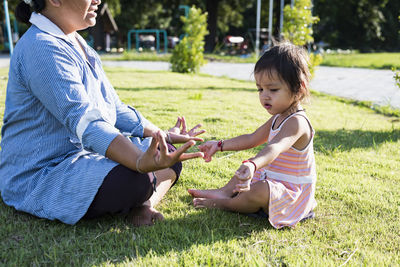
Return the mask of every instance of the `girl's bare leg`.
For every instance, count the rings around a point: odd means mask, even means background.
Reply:
[[[232,198],[223,198],[218,199],[204,198],[194,198],[193,201],[194,206],[200,208],[206,207],[207,208],[216,208],[239,212],[244,213],[250,213],[257,212],[261,207],[268,214],[269,192],[269,187],[268,182],[264,181],[260,181],[251,185],[250,191],[240,193],[236,196]]]
[[[233,191],[235,187],[238,182],[237,178],[233,177],[225,186],[217,189],[200,190],[196,189],[188,189],[188,193],[192,195],[193,197],[198,198],[220,199],[226,198],[230,198],[234,195]]]
[[[175,173],[171,168],[160,170],[155,172],[157,179],[156,190],[150,198],[141,206],[132,210],[132,223],[136,226],[149,225],[153,225],[155,221],[164,219],[163,215],[154,208],[164,196],[170,188],[176,179],[177,178]]]

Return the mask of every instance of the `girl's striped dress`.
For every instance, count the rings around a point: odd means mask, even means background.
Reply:
[[[313,147],[313,143],[314,131],[307,117],[303,114],[295,113],[286,118],[277,129],[273,130],[273,127],[279,114],[275,116],[269,134],[268,142],[272,140],[279,132],[288,119],[295,115],[302,116],[307,119],[312,132],[312,136],[308,145],[302,150],[298,150],[292,147],[288,150],[282,153],[271,163],[267,166],[256,171],[253,178],[252,183],[262,180],[266,180],[269,184],[270,194],[268,209],[269,220],[272,226],[279,229],[285,226],[294,227],[297,223],[308,215],[316,206],[316,202],[314,197],[316,178],[315,161]]]

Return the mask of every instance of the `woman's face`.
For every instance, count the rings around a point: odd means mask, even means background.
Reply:
[[[63,14],[65,14],[65,19],[69,20],[70,27],[72,27],[74,31],[85,29],[92,26],[96,25],[96,18],[97,14],[96,13],[98,6],[101,2],[101,0],[59,0],[62,2]]]

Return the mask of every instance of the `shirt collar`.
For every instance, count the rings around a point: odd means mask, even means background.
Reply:
[[[34,12],[33,11],[29,21],[32,24],[39,28],[40,30],[45,32],[51,35],[62,39],[70,43],[74,46],[75,44],[59,27],[46,17],[38,13]],[[75,36],[79,42],[80,42],[84,49],[86,53],[87,57],[87,59],[92,66],[95,67],[95,59],[94,55],[92,55],[91,51],[87,48],[87,44],[85,40],[77,33],[75,33]]]
[[[32,12],[29,22],[37,27],[42,31],[43,31],[49,34],[62,39],[68,42],[73,43],[70,39],[59,27],[46,17],[45,16],[35,12]]]

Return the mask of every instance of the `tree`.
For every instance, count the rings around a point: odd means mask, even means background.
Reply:
[[[350,0],[346,1],[326,0],[319,0],[314,2],[315,7],[314,12],[322,19],[315,29],[316,35],[315,37],[317,41],[323,40],[328,43],[333,47],[338,48],[357,48],[364,52],[378,47],[383,42],[385,38],[382,30],[382,26],[385,21],[384,11],[389,0]],[[399,8],[395,11],[391,9],[389,13],[398,12]],[[399,1],[390,1],[394,3]]]
[[[198,6],[204,10],[208,13],[208,17],[207,21],[209,34],[206,37],[205,51],[212,52],[214,49],[219,38],[218,37],[222,36],[228,32],[231,28],[238,27],[242,27],[244,19],[243,14],[244,11],[253,5],[253,1],[243,0],[195,0],[190,2]]]
[[[193,6],[190,10],[188,17],[181,16],[184,25],[183,28],[186,35],[174,49],[171,59],[172,71],[177,72],[185,73],[189,73],[198,72],[200,66],[204,64],[203,54],[204,48],[204,36],[208,33],[206,24],[207,18],[207,13],[202,14],[200,9],[197,9]]]
[[[283,30],[282,34],[284,38],[292,42],[293,44],[302,46],[313,41],[313,36],[312,25],[318,22],[319,18],[312,15],[311,11],[312,5],[311,0],[294,0],[294,6],[288,5],[284,6],[284,17]]]
[[[179,11],[178,7],[181,1],[177,0],[163,1],[151,0],[141,1],[123,0],[119,0],[120,8],[123,12],[117,15],[115,19],[118,25],[121,39],[125,39],[129,30],[132,29],[169,29],[171,25],[171,22],[175,16]]]

